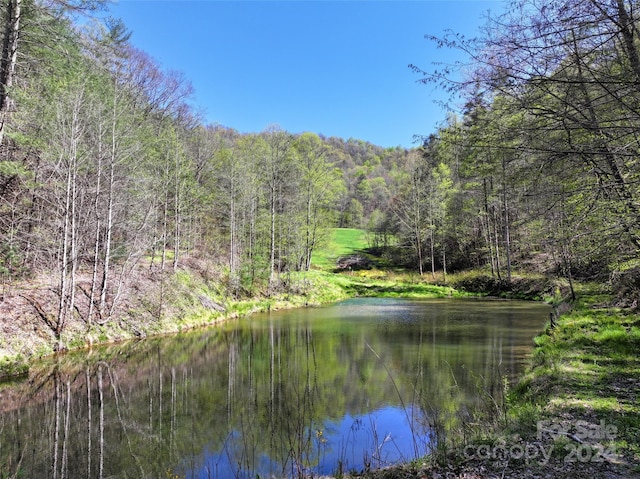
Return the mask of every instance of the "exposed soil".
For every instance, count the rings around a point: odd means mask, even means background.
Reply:
[[[59,350],[76,349],[98,343],[106,343],[144,337],[148,335],[177,331],[175,319],[198,308],[220,312],[221,306],[210,298],[200,298],[186,286],[178,284],[172,271],[161,271],[143,264],[134,271],[128,273],[127,280],[118,284],[119,278],[114,276],[110,291],[117,291],[117,298],[108,295],[105,309],[100,315],[97,311],[97,298],[94,302],[94,313],[91,324],[86,320],[90,301],[91,275],[78,273],[75,299],[74,314],[70,314],[62,328],[57,324],[59,296],[56,292],[57,277],[45,274],[12,284],[0,297],[0,379],[27,372],[26,364],[33,358],[49,355]],[[203,284],[220,279],[211,265],[189,258],[182,265]],[[182,294],[182,301],[174,300]]]

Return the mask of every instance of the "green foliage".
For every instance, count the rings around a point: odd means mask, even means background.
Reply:
[[[519,263],[545,271],[554,271],[571,282],[576,275],[586,278],[606,278],[613,267],[634,261],[640,241],[637,205],[640,193],[635,157],[637,138],[632,133],[640,121],[636,110],[631,109],[626,90],[632,91],[638,77],[637,46],[625,41],[626,21],[633,17],[631,5],[621,3],[604,8],[592,3],[583,9],[573,2],[530,4],[516,0],[500,17],[489,20],[485,34],[472,42],[452,34],[434,41],[471,55],[477,63],[467,81],[457,84],[448,83],[437,69],[426,71],[413,67],[428,82],[440,83],[464,95],[466,102],[462,122],[450,117],[446,125],[424,142],[434,160],[450,166],[456,191],[464,192],[447,205],[447,214],[456,219],[450,223],[447,242],[456,246],[474,260],[463,267],[489,265],[495,274],[509,278],[511,267]],[[566,19],[565,25],[551,20],[555,15]],[[572,45],[568,50],[558,50],[558,44]],[[620,88],[608,89],[609,81],[617,84]],[[635,138],[626,142],[628,133]]]

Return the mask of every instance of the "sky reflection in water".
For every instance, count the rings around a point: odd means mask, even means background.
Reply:
[[[531,303],[495,301],[355,299],[323,308],[296,310],[259,315],[204,330],[95,350],[89,354],[64,355],[33,369],[28,381],[0,389],[0,473],[30,477],[138,477],[241,478],[297,476],[302,472],[318,475],[387,465],[424,455],[430,447],[429,422],[441,421],[452,423],[483,402],[479,388],[495,397],[502,391],[502,375],[513,377],[520,369],[548,315],[548,308]]]

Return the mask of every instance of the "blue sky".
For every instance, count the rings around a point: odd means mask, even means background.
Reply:
[[[411,63],[426,68],[434,61],[453,61],[454,53],[439,49],[423,38],[425,34],[441,35],[447,28],[473,37],[484,22],[487,12],[498,13],[504,5],[500,0],[316,1],[121,0],[110,7],[110,15],[122,19],[132,33],[131,43],[153,56],[165,69],[182,71],[195,87],[193,104],[203,111],[206,123],[216,123],[245,132],[258,132],[273,124],[293,133],[309,131],[326,135],[365,140],[380,146],[414,146],[413,136],[430,134],[446,117],[446,113],[435,101],[443,95],[432,87],[416,83],[419,77],[407,67]]]

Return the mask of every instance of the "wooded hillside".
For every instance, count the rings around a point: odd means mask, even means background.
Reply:
[[[230,297],[269,293],[288,288],[286,273],[310,269],[312,254],[330,227],[363,227],[372,232],[371,246],[391,263],[424,273],[483,267],[500,280],[509,281],[515,268],[573,277],[608,279],[613,271],[635,268],[640,236],[638,148],[640,60],[636,1],[513,2],[504,17],[490,19],[483,37],[471,40],[457,37],[430,38],[445,47],[461,49],[473,59],[461,78],[454,65],[436,70],[413,67],[423,80],[450,89],[465,106],[461,115],[453,115],[417,149],[383,148],[355,139],[328,138],[311,133],[289,133],[274,125],[259,133],[240,133],[226,126],[204,124],[189,99],[193,89],[181,73],[163,70],[153,59],[130,44],[127,28],[120,21],[95,22],[79,16],[104,6],[100,1],[49,2],[6,0],[2,3],[3,48],[0,63],[0,264],[4,297],[10,297],[17,282],[38,284],[56,299],[43,304],[27,294],[23,298],[58,338],[70,317],[99,325],[118,316],[121,298],[135,283],[133,272],[142,268],[152,274],[175,271],[191,256],[215,262],[220,279]],[[617,275],[633,290],[636,276]]]

